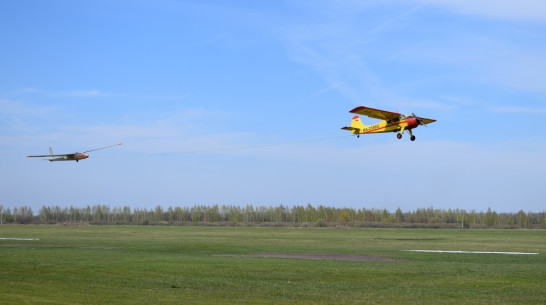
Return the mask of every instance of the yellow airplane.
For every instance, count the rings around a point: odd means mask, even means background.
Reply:
[[[412,129],[416,128],[420,125],[425,125],[436,121],[435,119],[421,118],[412,113],[412,115],[404,115],[397,113],[372,108],[363,106],[359,106],[351,110],[350,112],[367,116],[371,118],[383,120],[375,125],[364,125],[361,121],[359,116],[357,115],[353,117],[350,127],[343,127],[340,129],[349,130],[358,137],[360,134],[394,132],[398,132],[397,137],[400,140],[405,129],[409,132],[411,141],[415,141],[415,137],[412,132]]]

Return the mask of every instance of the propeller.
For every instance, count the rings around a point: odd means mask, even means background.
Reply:
[[[412,112],[412,116],[416,119],[419,125],[425,125],[423,126],[427,127],[427,124],[424,123],[421,118],[416,115]]]

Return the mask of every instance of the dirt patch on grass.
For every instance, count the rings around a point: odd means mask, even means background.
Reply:
[[[78,248],[83,249],[101,249],[110,250],[117,249],[121,249],[121,247],[115,247],[99,246],[88,246],[84,247],[82,246]]]
[[[280,258],[303,259],[314,259],[331,260],[354,261],[400,261],[391,258],[373,254],[344,254],[322,253],[260,253],[262,254],[246,255],[212,255],[215,256],[244,257],[251,257],[274,258]]]
[[[118,247],[98,246],[70,246],[58,245],[44,244],[34,245],[12,244],[2,244],[0,247],[14,247],[35,248],[70,248],[91,249],[102,249],[109,250],[118,249],[122,249],[122,247]]]
[[[2,244],[0,247],[14,247],[29,248],[46,247],[63,247],[58,245],[41,244],[37,245],[19,244]]]

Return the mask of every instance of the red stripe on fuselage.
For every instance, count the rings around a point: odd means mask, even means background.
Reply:
[[[392,123],[383,127],[378,128],[370,130],[363,132],[363,134],[376,132],[377,130],[386,129],[389,127],[394,126],[401,125],[399,124],[407,123],[407,118],[406,120],[397,122],[398,123]],[[384,131],[387,132],[391,132],[389,131]],[[399,128],[401,128],[400,126]]]

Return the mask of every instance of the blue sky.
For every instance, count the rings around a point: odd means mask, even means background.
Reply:
[[[546,4],[542,1],[449,1],[169,1],[5,1],[0,4],[0,173],[0,205],[7,207],[27,205],[37,212],[42,205],[79,206],[101,204],[138,207],[212,205],[304,205],[413,210],[426,207],[506,211],[544,211],[546,204],[544,185],[546,136],[542,133],[546,112]],[[437,119],[436,123],[414,130],[417,141],[397,140],[394,133],[352,137],[339,128],[350,124],[350,109],[361,105]],[[45,154],[50,146],[58,153],[69,153],[119,143],[123,146],[92,152],[89,159],[79,162],[48,162],[24,157],[30,154]]]

